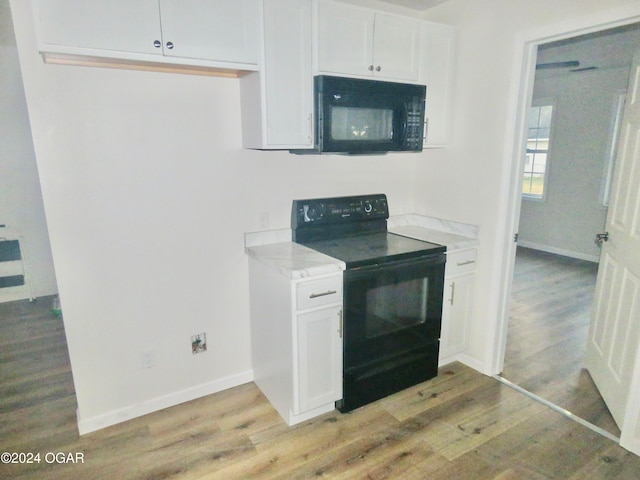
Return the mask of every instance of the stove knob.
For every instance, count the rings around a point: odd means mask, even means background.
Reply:
[[[305,221],[313,221],[318,219],[322,217],[323,215],[324,208],[323,204],[313,204],[305,205],[305,217],[306,217]]]
[[[369,201],[365,201],[364,204],[364,209],[365,213],[371,213],[373,209],[373,208],[370,202]]]

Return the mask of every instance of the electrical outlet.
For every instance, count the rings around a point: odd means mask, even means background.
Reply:
[[[202,333],[191,336],[191,343],[192,353],[195,354],[204,352],[207,350],[206,337],[206,333]]]
[[[268,230],[269,226],[269,214],[266,212],[262,212],[257,214],[256,218],[257,222],[258,230]]]
[[[156,360],[155,359],[155,351],[151,350],[146,350],[148,351],[142,351],[141,354],[141,360],[142,368],[145,369],[149,369],[155,367]]]

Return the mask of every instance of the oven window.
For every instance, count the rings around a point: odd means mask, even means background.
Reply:
[[[388,141],[393,139],[393,119],[394,113],[392,109],[372,108],[338,107],[331,107],[331,138],[334,140],[341,140],[356,141],[360,140],[375,141]]]
[[[373,338],[414,326],[425,323],[427,319],[428,291],[429,284],[428,278],[420,278],[376,287],[367,291],[366,300],[366,306],[367,312],[365,330],[366,338]]]

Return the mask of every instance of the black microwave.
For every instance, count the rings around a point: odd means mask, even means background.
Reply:
[[[426,86],[420,85],[329,76],[314,76],[315,111],[315,135],[314,150],[292,150],[293,153],[307,154],[312,153],[372,154],[391,152],[414,152],[422,150],[425,115]]]

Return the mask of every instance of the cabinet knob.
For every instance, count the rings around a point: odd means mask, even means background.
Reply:
[[[374,70],[374,66],[373,65],[369,65],[368,69],[369,71],[373,71]]]
[[[171,42],[167,42],[166,45],[167,49],[171,50],[172,49],[174,48],[174,44]]]
[[[381,66],[378,66],[375,68],[376,72],[380,72],[381,70]]]
[[[160,40],[155,40],[153,43],[154,47],[157,48],[161,48],[162,45]]]

